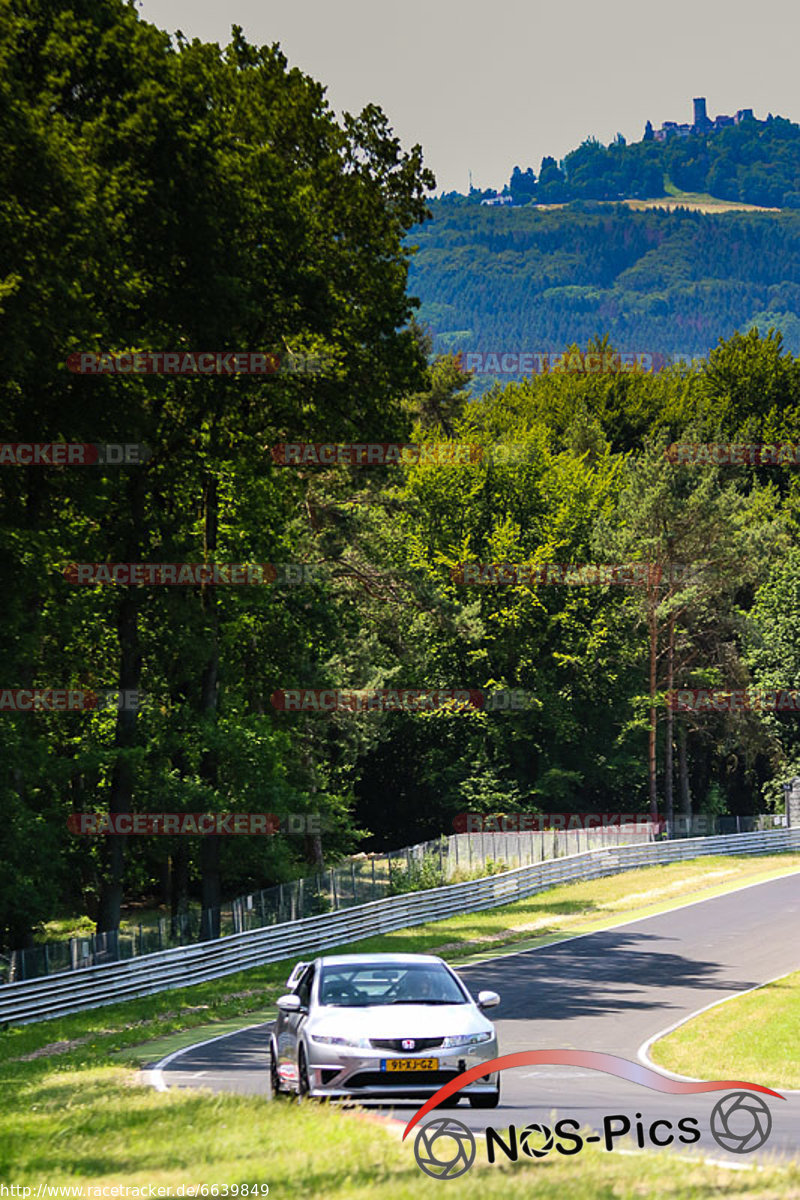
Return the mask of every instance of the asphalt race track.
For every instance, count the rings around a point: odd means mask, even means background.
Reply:
[[[800,871],[784,877],[538,950],[509,954],[458,971],[474,995],[483,988],[499,991],[502,1004],[490,1013],[497,1025],[501,1055],[523,1050],[568,1049],[602,1051],[637,1061],[639,1050],[649,1038],[704,1006],[800,968]],[[602,1133],[605,1116],[626,1115],[634,1128],[639,1113],[646,1129],[657,1119],[698,1118],[702,1138],[692,1146],[674,1145],[680,1152],[751,1164],[761,1155],[800,1156],[800,1092],[787,1092],[785,1100],[764,1096],[772,1116],[772,1134],[760,1151],[737,1155],[720,1148],[709,1131],[709,1114],[724,1092],[675,1097],[592,1070],[555,1066],[511,1068],[501,1075],[501,1105],[495,1110],[473,1110],[464,1099],[456,1108],[441,1111],[473,1129],[537,1123],[552,1126],[555,1119],[569,1117]],[[170,1087],[205,1087],[213,1090],[269,1094],[265,1025],[171,1055],[155,1078]],[[407,1123],[419,1105],[414,1103],[366,1106]],[[737,1079],[734,1067],[720,1076]]]

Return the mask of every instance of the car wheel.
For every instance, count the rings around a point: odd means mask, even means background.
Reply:
[[[499,1105],[500,1097],[500,1089],[498,1088],[494,1093],[484,1094],[478,1094],[469,1096],[470,1105],[474,1108],[481,1109],[491,1109],[495,1108]]]
[[[310,1090],[310,1084],[309,1080],[306,1053],[301,1045],[298,1055],[298,1094],[300,1098],[308,1097]]]
[[[281,1090],[276,1053],[274,1043],[270,1043],[270,1049],[269,1070],[270,1076],[271,1092],[273,1098],[279,1094]]]

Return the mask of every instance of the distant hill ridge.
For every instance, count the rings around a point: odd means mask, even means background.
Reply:
[[[648,119],[642,141],[628,144],[620,133],[607,147],[591,136],[559,162],[547,155],[543,158],[537,175],[531,166],[522,171],[517,165],[503,191],[471,189],[468,201],[515,205],[562,203],[577,200],[655,199],[664,196],[669,185],[690,193],[703,193],[719,199],[769,207],[800,209],[800,125],[771,113],[763,120],[756,119],[751,108],[740,109],[732,116],[708,117],[704,96],[693,99],[693,122],[684,124],[665,120],[657,131]],[[448,193],[454,199],[460,193]]]

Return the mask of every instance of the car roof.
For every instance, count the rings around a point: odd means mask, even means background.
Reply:
[[[431,955],[400,953],[382,953],[380,954],[364,954],[325,956],[316,960],[322,965],[338,965],[362,963],[366,965],[373,965],[406,963],[410,964],[415,963],[442,964],[443,960],[436,956]]]

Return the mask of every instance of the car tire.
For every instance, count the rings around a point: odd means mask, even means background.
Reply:
[[[269,1066],[270,1081],[272,1098],[278,1096],[281,1091],[276,1052],[274,1043],[270,1043]]]
[[[469,1096],[470,1105],[474,1108],[479,1109],[492,1109],[498,1107],[500,1099],[500,1091],[499,1087],[495,1092],[487,1094],[478,1094]]]
[[[298,1053],[298,1095],[300,1099],[308,1097],[310,1090],[307,1061],[305,1049],[301,1046]]]

